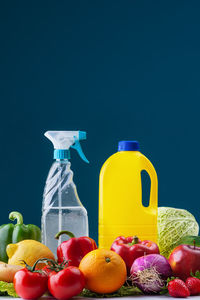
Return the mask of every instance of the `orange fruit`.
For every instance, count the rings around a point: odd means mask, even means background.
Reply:
[[[79,268],[83,273],[85,278],[86,285],[85,287],[90,290],[94,292],[103,294],[104,293],[111,293],[117,290],[123,285],[126,280],[127,275],[126,266],[124,261],[118,254],[113,251],[104,249],[97,249],[90,252],[84,256],[80,263]]]

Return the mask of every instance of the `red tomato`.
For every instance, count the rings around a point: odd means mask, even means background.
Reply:
[[[65,300],[77,295],[82,291],[85,285],[84,275],[83,274],[79,269],[79,268],[72,266],[70,266],[62,270],[57,273],[55,271],[51,272],[51,273],[48,280],[48,288],[50,292],[56,299],[61,300]]]
[[[32,272],[25,268],[20,270],[15,274],[13,284],[14,282],[14,287],[17,293],[21,298],[28,299],[35,299],[40,297],[46,292],[48,285],[48,277],[45,273],[36,271]]]

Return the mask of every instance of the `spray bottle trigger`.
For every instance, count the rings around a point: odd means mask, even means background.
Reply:
[[[86,157],[82,150],[81,146],[78,139],[75,137],[74,136],[75,140],[75,143],[70,147],[76,150],[84,162],[85,161],[86,163],[90,163],[89,162]]]

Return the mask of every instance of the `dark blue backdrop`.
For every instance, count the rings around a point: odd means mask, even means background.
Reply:
[[[42,197],[45,180],[52,161],[52,145],[42,135],[48,129],[87,130],[88,140],[82,143],[84,151],[90,162],[90,166],[80,160],[76,153],[72,153],[72,164],[79,195],[89,214],[90,232],[92,237],[97,238],[98,180],[99,170],[105,159],[117,150],[117,141],[124,139],[139,139],[141,146],[141,150],[153,163],[157,171],[159,180],[159,205],[187,208],[199,219],[199,168],[200,164],[199,119],[200,81],[200,1],[135,1],[131,0],[89,1],[6,1],[0,2],[0,99],[1,103],[0,116],[0,155],[1,159],[0,174],[1,223],[8,223],[8,213],[14,209],[24,213],[24,222],[40,224]]]

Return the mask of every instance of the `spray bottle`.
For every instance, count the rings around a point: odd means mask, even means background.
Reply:
[[[87,212],[80,201],[76,187],[73,181],[73,173],[70,168],[71,164],[69,161],[70,157],[70,148],[75,149],[83,160],[87,163],[89,163],[82,150],[79,141],[86,139],[86,132],[80,131],[47,131],[44,135],[54,144],[54,159],[57,159],[52,165],[47,178],[43,196],[42,217],[42,242],[51,249],[56,256],[56,250],[59,244],[63,241],[62,239],[66,240],[66,236],[60,236],[59,241],[54,238],[57,233],[63,230],[71,231],[76,237],[84,236],[88,236],[88,221]]]

